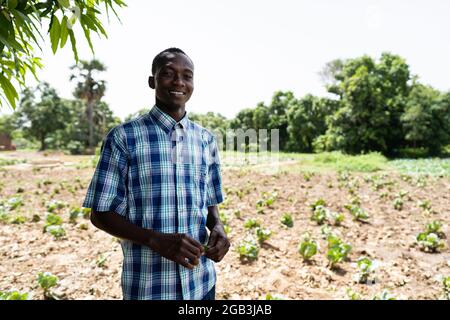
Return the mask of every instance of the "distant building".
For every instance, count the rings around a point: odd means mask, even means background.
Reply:
[[[16,146],[12,144],[12,139],[10,135],[4,133],[0,133],[0,151],[16,150]]]

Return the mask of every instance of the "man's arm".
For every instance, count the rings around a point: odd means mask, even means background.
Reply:
[[[208,243],[208,248],[205,254],[206,256],[216,262],[220,262],[229,250],[230,244],[225,232],[222,222],[220,221],[218,209],[217,205],[208,207],[208,214],[206,223],[207,227],[210,231],[210,237]]]
[[[190,269],[199,263],[199,259],[204,250],[201,244],[185,234],[167,234],[154,231],[150,229],[141,228],[130,222],[115,212],[98,212],[92,211],[90,219],[93,225],[102,230],[116,237],[131,241],[137,244],[146,246],[168,259],[176,262]],[[189,258],[189,262],[185,260]]]

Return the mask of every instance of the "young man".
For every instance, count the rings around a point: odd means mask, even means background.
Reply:
[[[192,61],[181,49],[169,48],[158,54],[153,61],[149,85],[155,92],[156,104],[148,113],[112,129],[103,141],[101,156],[86,196],[83,206],[91,208],[91,221],[97,227],[121,239],[124,258],[122,274],[123,299],[197,299],[214,299],[216,277],[213,260],[219,263],[231,247],[219,218],[217,204],[223,201],[217,143],[211,133],[188,119],[185,108],[194,88],[193,78],[194,68]]]

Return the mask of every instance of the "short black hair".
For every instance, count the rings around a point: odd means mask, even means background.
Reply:
[[[178,48],[174,47],[172,47],[167,49],[166,49],[157,54],[153,60],[152,65],[152,75],[154,75],[158,66],[160,66],[166,60],[165,55],[167,53],[179,53],[184,55],[193,63],[189,56],[182,50]]]

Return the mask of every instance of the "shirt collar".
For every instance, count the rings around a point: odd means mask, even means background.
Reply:
[[[186,111],[185,114],[182,119],[178,122],[155,105],[154,105],[150,111],[149,112],[150,115],[155,121],[166,133],[170,133],[175,127],[177,125],[179,125],[183,130],[187,130],[189,126],[189,121],[188,116]]]

